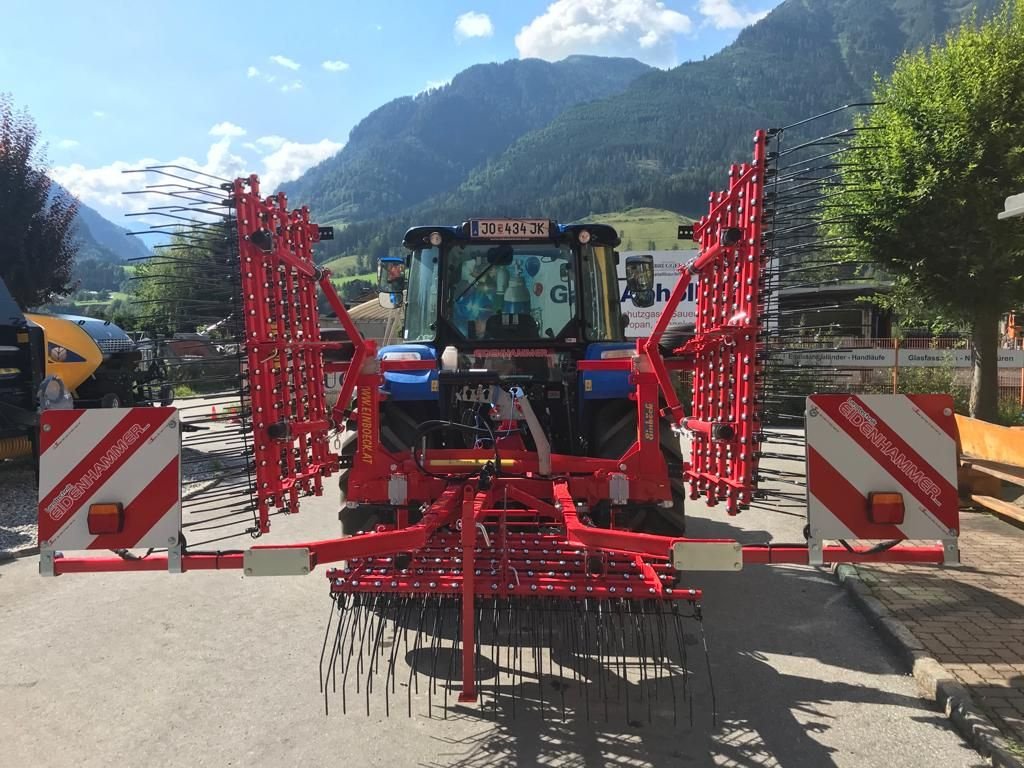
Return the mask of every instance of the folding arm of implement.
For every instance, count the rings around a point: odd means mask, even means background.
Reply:
[[[690,434],[690,458],[680,470],[692,497],[735,514],[749,506],[757,493],[763,436],[759,395],[763,355],[760,338],[770,256],[764,245],[766,134],[755,134],[753,162],[731,168],[728,189],[711,196],[708,214],[693,227],[700,254],[683,269],[661,318],[630,359],[580,360],[578,370],[629,370],[637,412],[637,439],[618,460],[551,454],[549,466],[528,450],[503,450],[501,464],[517,474],[504,476],[487,465],[494,453],[483,449],[390,452],[381,444],[378,412],[385,372],[435,369],[436,361],[379,360],[374,345],[362,338],[311,251],[322,234],[304,208],[288,212],[283,194],[261,200],[255,175],[228,185],[234,211],[245,323],[245,383],[253,441],[253,500],[260,531],[268,531],[272,510],[298,511],[301,496],[323,494],[323,479],[346,467],[350,502],[386,504],[397,511],[394,522],[358,536],[222,552],[190,550],[181,535],[180,423],[174,408],[47,412],[42,415],[39,522],[43,574],[112,571],[243,569],[246,575],[304,575],[319,565],[344,561],[347,567],[327,570],[331,592],[341,612],[395,600],[402,611],[433,604],[457,606],[463,701],[477,698],[475,658],[484,615],[493,615],[498,634],[506,607],[564,600],[600,615],[678,617],[681,603],[699,604],[701,591],[678,583],[681,571],[739,570],[744,563],[955,562],[957,532],[955,427],[950,399],[939,396],[886,397],[812,396],[808,402],[808,543],[740,546],[736,541],[668,537],[595,526],[588,514],[595,505],[610,500],[613,511],[633,503],[671,503],[671,468],[661,453],[658,431],[662,414]],[[684,346],[663,352],[661,339],[691,279],[699,286],[695,336]],[[324,341],[317,306],[320,293],[336,314],[346,339]],[[676,396],[671,372],[692,371],[694,400],[688,415]],[[355,454],[339,456],[331,450],[329,433],[356,426]],[[329,407],[322,382],[331,372],[342,375],[338,400]],[[117,556],[70,556],[73,550],[119,551]],[[940,540],[940,545],[895,546],[909,539]],[[885,541],[883,546],[855,548],[849,541]],[[126,555],[129,549],[159,550],[144,556]]]

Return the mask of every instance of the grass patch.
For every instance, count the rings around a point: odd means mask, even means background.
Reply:
[[[366,273],[364,274],[355,275],[344,277],[336,277],[332,275],[331,282],[336,286],[340,286],[355,280],[364,280],[376,284],[377,277],[375,273]]]
[[[651,208],[634,208],[629,210],[592,215],[583,219],[578,223],[599,223],[614,226],[619,233],[622,241],[619,247],[622,251],[633,250],[684,250],[696,248],[696,243],[689,240],[677,240],[678,226],[682,224],[693,224],[693,219],[667,210]]]
[[[349,255],[335,258],[325,262],[321,266],[330,270],[334,276],[339,276],[343,274],[346,269],[357,268],[357,255]]]

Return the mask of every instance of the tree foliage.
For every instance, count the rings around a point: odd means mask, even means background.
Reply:
[[[141,329],[157,334],[191,333],[231,316],[237,309],[240,299],[237,277],[238,270],[233,221],[228,220],[220,224],[207,226],[201,230],[184,231],[173,236],[171,242],[160,248],[152,258],[139,264],[133,281],[136,316],[135,324]]]
[[[834,232],[849,243],[848,257],[874,261],[895,279],[894,307],[914,320],[971,327],[977,359],[971,397],[971,415],[996,419],[998,394],[997,371],[998,322],[1002,313],[1024,304],[1024,223],[996,220],[1005,197],[1024,187],[1024,0],[1007,0],[1001,12],[980,26],[970,21],[939,45],[901,57],[890,80],[878,83],[875,94],[878,104],[864,118],[854,143],[853,163],[845,172],[833,206],[843,212]]]
[[[16,111],[10,95],[0,94],[0,274],[14,298],[22,308],[36,307],[71,291],[72,268],[77,246],[72,232],[77,208],[76,200],[63,193],[51,195],[51,182],[45,171],[37,126],[26,111]]]

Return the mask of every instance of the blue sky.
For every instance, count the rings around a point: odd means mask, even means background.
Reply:
[[[557,60],[574,53],[632,56],[662,69],[713,53],[734,39],[739,30],[778,4],[779,0],[405,0],[224,3],[193,0],[148,3],[111,0],[83,3],[79,0],[5,0],[4,26],[18,35],[6,35],[0,54],[0,88],[34,116],[43,136],[53,176],[86,202],[118,222],[138,199],[121,195],[133,182],[119,171],[155,161],[180,161],[224,176],[257,171],[271,185],[296,177],[301,171],[341,149],[351,128],[368,112],[394,98],[440,85],[471,64],[525,57]]]

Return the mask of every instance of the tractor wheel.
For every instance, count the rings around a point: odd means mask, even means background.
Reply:
[[[346,537],[365,531],[371,531],[378,523],[390,524],[395,522],[395,512],[390,506],[378,504],[360,504],[355,507],[346,507],[350,469],[346,468],[339,471],[339,518],[342,536]],[[405,415],[401,412],[394,413],[396,409],[381,408],[382,436],[385,446],[391,450],[398,450],[402,444],[401,440],[395,436],[396,431],[400,436],[409,430],[400,417]],[[354,456],[357,444],[357,435],[351,434],[341,448],[341,456]]]
[[[344,507],[339,511],[339,517],[341,524],[341,532],[343,537],[348,537],[359,533],[372,531],[378,524],[393,522],[394,514],[390,509],[376,505],[360,505],[354,508]]]
[[[594,455],[603,458],[615,458],[622,455],[637,438],[636,405],[628,401],[618,402],[610,402],[598,413],[594,432],[596,440]],[[639,510],[629,528],[642,532],[664,535],[683,535],[686,527],[684,506],[686,495],[684,482],[679,478],[673,478],[672,483],[673,504],[671,508],[652,507]],[[668,418],[662,418],[660,425],[660,439],[662,451],[667,461],[681,463],[683,459],[682,448]],[[598,515],[607,514],[606,504],[594,509]]]
[[[685,511],[686,491],[685,482],[678,476],[671,479],[672,488],[673,506],[669,508],[657,508],[658,516],[668,529],[667,533],[671,535],[680,535],[685,533],[686,527]],[[679,438],[672,430],[670,420],[663,417],[660,424],[660,439],[662,451],[667,460],[681,464],[683,460],[683,453]]]

